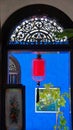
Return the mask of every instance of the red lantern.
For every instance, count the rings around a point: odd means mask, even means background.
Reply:
[[[38,54],[36,59],[33,59],[32,64],[32,77],[37,83],[37,98],[36,102],[39,102],[39,91],[40,81],[44,80],[45,74],[45,63],[44,59],[42,59],[40,54]]]
[[[35,59],[33,59],[32,66],[32,76],[35,81],[39,82],[43,80],[45,76],[45,63],[44,59],[41,58],[41,55],[38,54],[38,57]]]

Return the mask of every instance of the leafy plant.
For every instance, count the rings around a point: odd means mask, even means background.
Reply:
[[[69,37],[68,38],[68,39],[72,39],[73,41],[73,29],[66,29],[62,32],[55,32],[55,35],[59,38],[63,38],[65,36]]]
[[[47,107],[54,103],[56,104],[56,125],[54,126],[54,130],[69,130],[67,126],[67,122],[65,117],[64,116],[64,112],[62,112],[60,108],[63,107],[65,107],[66,103],[66,98],[70,99],[68,98],[70,98],[70,94],[66,92],[65,92],[62,94],[60,94],[60,89],[59,88],[51,89],[55,87],[51,84],[45,84],[44,87],[46,89],[41,90],[39,93],[39,103],[38,101],[37,106],[39,106],[39,110],[43,110],[41,109],[44,108],[46,105]]]

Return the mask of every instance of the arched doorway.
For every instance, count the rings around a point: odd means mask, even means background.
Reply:
[[[73,26],[73,22],[61,11],[53,7],[46,5],[36,4],[38,5],[33,5],[25,7],[19,10],[13,14],[9,18],[6,22],[3,27],[3,37],[5,37],[3,40],[3,49],[2,47],[3,54],[3,62],[2,60],[3,66],[4,71],[5,69],[5,74],[2,75],[2,83],[7,83],[7,62],[8,52],[18,51],[35,52],[55,52],[70,51],[73,45],[70,43],[72,43],[68,38],[68,42],[65,38],[67,38],[68,37],[64,37],[64,39],[58,40],[55,36],[53,32],[58,31],[63,31],[62,29],[72,28]],[[31,107],[31,103],[33,104],[33,106],[29,112],[29,108],[27,112],[28,104],[29,104],[28,100],[29,98],[33,101],[31,97],[34,97],[31,95],[26,101],[26,122],[26,130],[37,129],[37,130],[42,128],[42,122],[43,124],[45,120],[47,115],[41,115],[43,116],[43,120],[38,125],[39,120],[36,122],[37,119],[41,119],[41,116],[37,116],[40,114],[35,113],[33,109],[34,109],[34,104],[30,101],[30,105]],[[48,127],[46,124],[43,128],[43,130],[48,129],[52,129],[52,125],[51,125]],[[73,55],[73,52],[71,52],[71,59]],[[28,97],[27,93],[29,92],[29,88],[26,94]],[[28,58],[33,58],[29,56],[28,56]],[[71,65],[73,65],[73,62],[71,62]],[[35,125],[32,125],[32,121],[33,123]],[[4,56],[5,54],[6,56],[5,58]],[[36,129],[36,125],[37,123],[37,127]],[[31,93],[32,94],[34,95],[34,93]],[[56,20],[57,22],[57,23],[55,22]],[[64,42],[65,40],[67,41],[65,42]],[[6,66],[4,64],[5,62]],[[29,117],[30,121],[28,119]],[[72,81],[71,84],[72,86]],[[48,122],[48,117],[47,120]],[[48,27],[48,31],[47,29]],[[26,81],[28,81],[27,79]],[[30,92],[29,94],[30,96]],[[32,116],[33,115],[35,116]],[[49,121],[50,123],[50,120]]]
[[[20,84],[20,66],[16,59],[13,57],[9,56],[9,60],[8,69],[8,83],[11,84]]]

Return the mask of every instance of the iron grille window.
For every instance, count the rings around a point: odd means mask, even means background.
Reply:
[[[15,45],[13,44],[27,45],[25,46],[30,45],[40,45],[44,44],[42,45],[51,44],[68,44],[67,36],[62,36],[64,37],[60,38],[55,34],[58,33],[62,33],[64,29],[56,22],[56,20],[48,18],[49,17],[44,16],[42,17],[34,17],[24,20],[15,28],[10,37],[9,44],[12,44]]]
[[[18,75],[17,74],[13,74],[9,73],[9,84],[17,84],[18,82]]]

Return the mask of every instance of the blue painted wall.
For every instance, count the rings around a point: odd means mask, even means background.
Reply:
[[[11,55],[15,57],[18,61],[20,65],[21,69],[21,83],[26,86],[26,91],[25,95],[26,99],[26,130],[53,130],[53,126],[55,125],[56,121],[56,114],[46,113],[36,113],[35,110],[35,94],[36,82],[32,80],[32,62],[33,58],[36,58],[36,54],[30,53],[21,52],[19,53],[13,53],[12,51]],[[61,93],[65,92],[69,92],[70,82],[70,54],[66,52],[62,52],[60,53],[50,53],[42,54],[42,56],[45,60],[46,64],[46,70],[45,68],[46,73],[45,80],[41,82],[41,87],[43,87],[43,84],[48,83],[52,83],[55,87],[59,87],[61,91]],[[68,130],[71,130],[71,126],[70,111],[70,105],[68,101],[67,100],[66,108],[62,108],[63,111],[65,111],[65,116],[67,120],[67,125],[68,125],[70,129]]]

